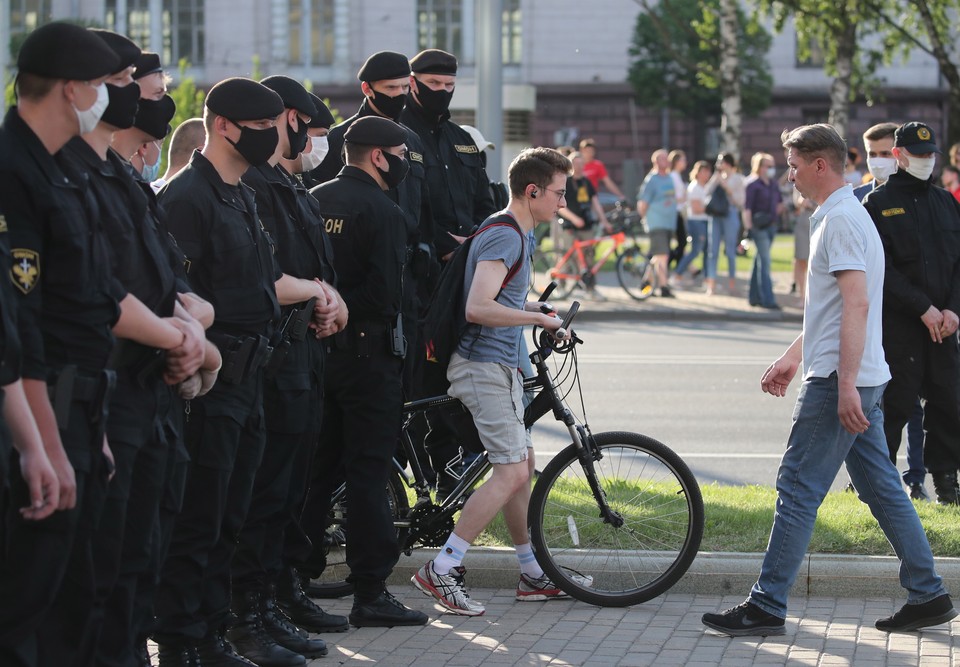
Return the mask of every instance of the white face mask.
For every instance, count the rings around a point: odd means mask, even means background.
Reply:
[[[320,165],[329,151],[329,147],[328,140],[326,136],[320,137],[311,137],[312,150],[308,153],[301,153],[302,167],[304,172],[311,171]]]
[[[97,92],[97,99],[89,109],[82,111],[78,109],[74,106],[74,110],[77,116],[79,125],[79,134],[85,134],[91,132],[99,122],[109,103],[109,94],[104,81],[94,88]]]
[[[881,157],[868,157],[867,162],[868,169],[878,182],[883,183],[887,181],[891,175],[897,171],[898,167],[897,162],[895,158]]]
[[[936,157],[922,158],[911,155],[908,155],[909,164],[905,169],[909,174],[920,180],[925,181],[929,179],[932,174],[936,161]]]
[[[766,172],[767,178],[772,180],[776,178],[776,169],[775,167],[771,167],[766,170]]]

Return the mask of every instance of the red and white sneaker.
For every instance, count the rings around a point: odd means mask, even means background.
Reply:
[[[471,599],[464,585],[465,568],[461,566],[451,569],[449,573],[444,575],[435,572],[432,559],[420,569],[411,579],[414,586],[425,594],[434,597],[440,605],[452,613],[468,616],[478,616],[484,614],[485,610],[483,605]]]
[[[534,578],[526,574],[521,574],[516,593],[516,601],[542,601],[552,599],[560,599],[570,597],[552,582],[546,574]],[[582,586],[590,586],[593,582],[593,578],[588,575],[575,574],[571,577]]]

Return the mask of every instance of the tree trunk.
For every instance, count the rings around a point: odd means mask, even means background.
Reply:
[[[916,0],[915,4],[930,40],[933,54],[937,61],[941,74],[948,83],[950,109],[948,117],[947,141],[943,145],[948,146],[960,139],[960,73],[957,66],[950,58],[950,54],[945,46],[933,17],[927,0]]]
[[[837,56],[836,65],[837,73],[832,82],[830,92],[831,105],[829,113],[829,122],[836,130],[840,136],[846,138],[848,146],[853,145],[850,139],[846,136],[849,122],[849,109],[851,93],[853,69],[857,46],[856,42],[857,34],[856,23],[848,22],[845,27],[844,34],[837,45]]]
[[[739,161],[742,120],[742,106],[739,69],[737,0],[720,0],[720,85],[722,96],[721,151],[732,153]]]

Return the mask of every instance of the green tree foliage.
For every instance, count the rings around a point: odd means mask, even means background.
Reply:
[[[636,0],[644,10],[638,15],[633,41],[629,52],[632,60],[628,78],[637,94],[638,103],[646,107],[674,109],[689,117],[720,113],[722,98],[718,65],[720,60],[719,19],[719,0],[662,0],[654,6],[647,0]],[[746,115],[756,116],[769,106],[773,83],[766,57],[771,43],[771,37],[755,18],[739,11],[739,63],[743,108]]]
[[[202,117],[206,92],[196,86],[193,78],[187,75],[187,71],[190,65],[187,59],[183,57],[178,64],[179,76],[177,86],[171,87],[168,92],[176,104],[176,110],[170,126],[175,129],[185,120],[196,117]],[[167,159],[170,136],[168,135],[163,142],[160,171],[161,175],[166,171]]]

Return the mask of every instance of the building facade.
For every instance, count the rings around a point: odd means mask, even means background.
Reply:
[[[473,122],[477,103],[475,23],[477,4],[489,0],[9,0],[0,3],[0,36],[15,46],[18,38],[43,21],[59,18],[79,18],[128,34],[145,48],[159,53],[173,75],[181,59],[190,63],[187,72],[203,87],[228,76],[283,73],[308,83],[347,117],[361,102],[356,73],[368,54],[387,49],[413,55],[424,48],[437,47],[457,54],[461,70],[452,106],[458,122]],[[500,0],[503,6],[502,67],[504,86],[504,145],[496,151],[504,167],[520,148],[529,145],[554,145],[592,136],[615,179],[632,192],[646,168],[651,152],[662,146],[684,149],[694,159],[715,154],[719,118],[707,119],[703,128],[682,117],[642,106],[642,92],[634,92],[626,81],[630,60],[628,52],[640,6],[633,0],[605,0],[601,3],[585,3],[580,0]],[[786,127],[827,120],[830,81],[821,68],[798,62],[795,34],[788,30],[774,37],[769,57],[775,85],[772,105],[757,117],[745,120],[741,153],[745,159],[757,149],[779,155],[779,133]],[[859,145],[860,134],[875,121],[921,119],[944,132],[946,92],[934,60],[918,54],[876,73],[885,84],[884,102],[870,106],[857,102],[851,107],[850,144]]]

